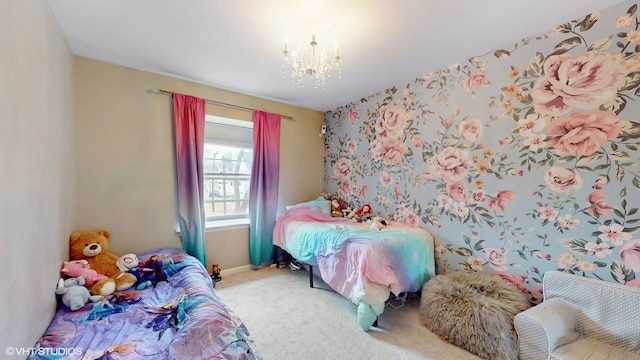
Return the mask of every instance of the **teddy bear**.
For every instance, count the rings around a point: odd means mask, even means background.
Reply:
[[[98,273],[94,270],[90,268],[88,261],[83,259],[84,260],[64,261],[63,263],[63,267],[60,272],[66,277],[76,278],[81,276],[84,278],[85,282],[84,286],[88,288],[92,287],[96,282],[108,278],[107,276]],[[107,295],[106,293],[101,295]]]
[[[79,232],[74,232],[70,237],[70,256],[71,260],[86,260],[91,268],[99,273],[108,277],[98,281],[91,286],[91,293],[95,295],[107,295],[111,294],[115,291],[122,291],[130,288],[136,283],[136,278],[133,274],[127,273],[123,273],[116,264],[118,260],[118,256],[108,251],[108,243],[111,237],[111,233],[109,229],[104,228],[97,231]]]
[[[85,286],[85,280],[82,276],[74,278],[69,278],[65,280],[61,278],[59,279],[55,293],[58,295],[62,295],[61,299],[64,305],[68,307],[73,311],[75,311],[81,308],[90,301],[95,302],[100,300],[104,297],[97,295],[91,296],[88,290]]]

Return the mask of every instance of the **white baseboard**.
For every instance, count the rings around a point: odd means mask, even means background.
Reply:
[[[228,269],[221,270],[220,275],[223,276],[231,275],[237,273],[247,271],[251,269],[252,268],[251,265],[243,265],[245,266],[241,266]]]

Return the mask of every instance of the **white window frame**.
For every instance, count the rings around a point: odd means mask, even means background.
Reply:
[[[206,115],[205,120],[205,148],[207,144],[214,144],[229,147],[243,148],[253,150],[252,135],[253,123],[249,121],[233,119],[210,115]],[[203,165],[204,173],[205,191],[204,206],[211,206],[211,202],[221,203],[239,201],[231,199],[213,200],[213,196],[209,194],[209,190],[226,193],[227,186],[223,185],[220,189],[213,189],[214,185],[207,183],[213,178],[221,178],[230,181],[237,179],[244,181],[248,184],[250,180],[251,164],[253,159],[249,162],[248,173],[222,173],[208,172],[206,161],[212,161],[206,157],[206,151]],[[247,194],[245,201],[247,202],[247,213],[243,214],[234,214],[218,216],[206,216],[205,219],[207,229],[219,228],[224,227],[246,226],[249,224],[248,203],[249,198]],[[234,131],[239,131],[249,130],[242,139],[235,138],[233,139],[216,139],[210,136],[207,130],[207,126],[213,126],[219,126],[228,127]],[[248,187],[244,190],[248,193],[249,189]],[[248,139],[246,135],[251,135]]]

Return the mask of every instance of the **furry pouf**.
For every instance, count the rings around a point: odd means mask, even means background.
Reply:
[[[420,311],[423,324],[441,338],[484,359],[518,359],[517,335],[514,328],[513,321],[515,315],[531,306],[526,296],[515,287],[499,277],[459,271],[446,275],[438,275],[426,283],[422,289]]]

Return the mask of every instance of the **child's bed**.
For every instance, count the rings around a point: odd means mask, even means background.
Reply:
[[[163,272],[167,279],[142,290],[133,289],[118,293],[106,301],[86,304],[81,310],[72,311],[62,305],[58,309],[51,323],[43,336],[37,343],[30,359],[222,359],[257,359],[261,358],[243,322],[221,302],[216,294],[209,274],[199,261],[179,249],[161,249],[138,255],[141,263],[157,254],[162,260]]]
[[[290,207],[278,218],[274,230],[274,244],[284,250],[300,262],[315,266],[319,269],[323,280],[336,291],[358,305],[358,323],[366,331],[376,322],[377,318],[384,310],[385,304],[391,293],[399,297],[402,293],[419,292],[426,281],[435,276],[434,241],[430,233],[423,229],[392,222],[381,230],[372,229],[368,223],[352,222],[350,219],[330,216],[331,206],[330,201],[318,197],[318,199]]]

